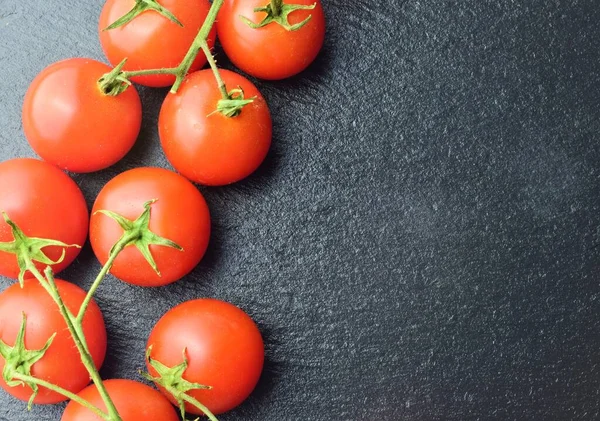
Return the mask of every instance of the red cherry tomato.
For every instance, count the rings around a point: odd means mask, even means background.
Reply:
[[[99,22],[99,34],[102,47],[108,60],[115,66],[127,57],[124,69],[129,71],[178,67],[186,54],[204,21],[210,8],[210,3],[206,0],[159,0],[158,3],[170,11],[183,24],[183,28],[155,11],[147,11],[139,15],[127,24],[111,30],[103,30],[133,8],[136,2],[132,0],[108,0],[102,10]],[[159,87],[169,86],[174,83],[175,77],[170,75],[133,76],[132,81],[146,86]],[[191,68],[190,72],[200,69],[206,62],[205,54],[199,53]],[[207,41],[209,47],[213,47],[216,37],[216,28],[212,28]]]
[[[109,167],[125,156],[135,142],[140,130],[142,113],[140,99],[135,89],[131,87],[118,96],[105,95],[96,82],[106,73],[112,71],[109,66],[91,59],[73,58],[56,63],[46,68],[32,82],[25,96],[22,115],[24,132],[30,144],[37,154],[50,163],[72,172],[91,172]]]
[[[263,12],[254,12],[255,8],[263,7],[269,4],[269,0],[226,0],[218,15],[217,24],[217,32],[222,46],[226,54],[235,65],[246,73],[262,79],[275,80],[283,79],[299,73],[308,67],[315,59],[323,45],[325,33],[325,19],[323,10],[320,0],[284,0],[286,4],[310,5],[317,4],[314,10],[296,10],[289,15],[289,23],[293,25],[302,22],[312,14],[312,18],[302,27],[294,31],[289,31],[277,23],[271,23],[259,29],[251,28],[241,17],[245,17],[256,24],[260,23],[267,14]]]
[[[14,159],[0,163],[0,212],[5,212],[27,236],[61,241],[67,244],[83,245],[87,236],[88,224],[88,210],[83,194],[72,179],[57,168],[45,162],[34,159]],[[15,254],[0,251],[0,275],[16,279],[19,273],[19,268]],[[62,262],[51,266],[56,274],[67,267],[79,254],[80,248],[70,247],[65,249],[65,256]],[[10,242],[14,239],[10,226],[0,217],[0,242]],[[60,258],[63,248],[52,246],[43,248],[43,251],[51,260],[55,261]],[[41,272],[47,266],[40,263],[36,265]]]
[[[82,362],[71,336],[55,302],[36,279],[27,279],[22,289],[19,284],[14,284],[0,294],[0,340],[13,347],[22,323],[22,315],[26,314],[26,325],[24,338],[25,348],[29,350],[38,350],[43,348],[50,337],[57,333],[43,357],[32,366],[31,375],[59,386],[76,394],[89,384],[90,378]],[[101,311],[95,302],[91,300],[83,319],[83,330],[94,364],[99,368],[103,363],[106,351],[106,331]],[[58,291],[66,306],[72,313],[77,314],[86,295],[85,291],[71,283],[56,279]],[[38,404],[49,404],[67,400],[64,396],[45,388],[40,387],[34,402]],[[33,392],[29,386],[9,387],[0,375],[0,386],[19,399],[27,401]],[[4,368],[5,360],[0,355],[0,371]]]
[[[123,421],[139,421],[143,420],[170,421],[179,421],[178,415],[167,399],[157,391],[148,386],[131,380],[119,379],[103,381],[109,395]],[[67,405],[60,421],[103,421],[98,416],[88,409],[73,401],[72,401]],[[106,407],[95,385],[92,385],[80,392],[79,396],[105,412]]]
[[[111,273],[122,281],[141,286],[160,286],[174,282],[190,272],[201,260],[206,250],[210,235],[210,219],[209,210],[203,197],[196,187],[183,177],[171,171],[159,168],[137,168],[123,173],[109,181],[99,194],[94,205],[90,225],[90,241],[95,254],[102,264],[106,263],[111,248],[123,234],[123,230],[117,222],[104,214],[98,213],[99,210],[109,210],[133,221],[143,212],[145,203],[151,200],[158,199],[151,207],[149,228],[154,233],[172,241],[182,247],[183,251],[164,246],[150,245],[150,251],[162,276],[157,274],[135,246],[128,246],[119,255],[112,266]]]
[[[245,78],[233,72],[221,70],[222,78],[229,89],[242,88],[246,99],[256,97],[252,103],[243,107],[240,114],[234,117],[228,117],[216,111],[221,95],[211,70],[203,70],[187,76],[177,94],[168,94],[161,109],[159,119],[159,133],[163,149],[168,159],[175,169],[189,179],[201,184],[214,186],[230,184],[246,177],[256,170],[264,160],[270,147],[272,134],[272,122],[267,104],[255,86]]]
[[[187,393],[207,407],[216,415],[231,410],[245,400],[256,386],[262,371],[264,360],[264,347],[261,335],[256,325],[246,313],[234,305],[216,299],[199,299],[186,302],[175,307],[166,313],[153,328],[147,345],[151,348],[150,358],[170,367],[183,363],[183,352],[185,348],[189,366],[184,373],[183,378],[191,382],[211,386],[211,390],[195,390]],[[191,413],[201,415],[201,411],[190,405],[186,405],[186,410]],[[156,376],[158,372],[148,364],[148,369],[151,375]],[[163,390],[172,402],[176,403],[175,399]]]

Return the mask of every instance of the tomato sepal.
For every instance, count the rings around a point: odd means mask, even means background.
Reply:
[[[149,229],[149,225],[151,212],[151,205],[158,200],[154,199],[147,202],[143,205],[144,210],[140,216],[134,221],[128,219],[112,211],[106,210],[99,210],[95,212],[105,215],[116,221],[124,231],[120,239],[114,244],[109,253],[110,256],[117,254],[124,248],[131,245],[135,246],[154,270],[158,276],[162,276],[149,248],[150,245],[158,245],[173,248],[179,251],[183,251],[183,248],[173,241],[156,234]]]
[[[179,21],[175,15],[166,8],[158,3],[154,0],[135,0],[136,4],[131,10],[121,17],[104,29],[104,31],[115,29],[128,23],[144,12],[149,11],[154,11],[158,13],[171,21],[181,27],[184,25]]]
[[[289,22],[289,15],[298,10],[314,10],[316,6],[316,3],[310,5],[288,4],[284,3],[283,0],[272,0],[269,4],[263,7],[254,8],[254,13],[266,12],[266,17],[261,22],[257,24],[244,16],[240,15],[240,18],[249,26],[254,29],[258,29],[273,23],[278,24],[288,31],[296,31],[300,29],[308,23],[312,19],[312,15],[310,15],[305,19],[297,24],[291,25]]]
[[[30,410],[39,391],[37,384],[14,379],[16,373],[31,377],[31,369],[34,364],[44,357],[45,353],[51,345],[56,335],[56,332],[49,338],[44,346],[38,350],[28,350],[25,346],[25,331],[27,318],[25,313],[23,313],[21,326],[15,341],[14,346],[10,346],[0,339],[0,355],[5,359],[5,365],[2,374],[4,380],[8,386],[13,387],[23,386],[27,385],[31,388],[33,392],[28,402],[28,409]]]
[[[149,365],[156,370],[158,376],[153,376],[149,373],[139,372],[146,380],[153,382],[162,387],[172,395],[178,403],[182,418],[185,420],[185,408],[186,402],[191,403],[201,410],[212,420],[217,418],[202,404],[189,396],[188,392],[194,390],[211,390],[212,386],[189,382],[182,377],[188,367],[189,363],[187,356],[187,351],[185,348],[182,353],[183,359],[182,363],[172,367],[169,367],[156,360],[151,357],[152,345],[149,345],[146,351],[146,359]]]
[[[237,117],[242,111],[243,107],[252,103],[253,103],[256,97],[252,97],[247,99],[244,98],[244,91],[239,85],[238,88],[233,89],[227,93],[227,99],[220,99],[217,104],[217,109],[212,113],[207,116],[210,116],[216,113],[220,113],[229,118]]]
[[[16,223],[11,220],[5,212],[1,212],[4,220],[10,227],[14,238],[12,242],[0,242],[0,251],[11,253],[16,255],[17,261],[20,271],[18,277],[20,285],[23,286],[26,272],[35,266],[35,262],[39,262],[51,266],[62,262],[66,253],[65,248],[70,247],[82,248],[76,244],[67,244],[57,240],[32,237],[26,236]],[[61,256],[55,262],[45,254],[42,249],[49,246],[54,246],[63,247]]]
[[[103,75],[97,82],[102,93],[109,96],[116,96],[124,92],[132,85],[131,81],[127,78],[122,70],[126,63],[127,58],[125,58],[111,71]]]

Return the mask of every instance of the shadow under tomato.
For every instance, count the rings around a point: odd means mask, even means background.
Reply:
[[[281,150],[281,146],[277,139],[274,137],[269,151],[263,162],[256,171],[246,178],[230,185],[215,188],[211,188],[211,193],[215,193],[220,196],[223,194],[228,195],[232,192],[236,192],[246,194],[258,191],[262,191],[271,183],[274,176],[280,167],[283,156]]]
[[[219,264],[222,253],[222,244],[221,239],[223,235],[223,230],[218,220],[215,219],[214,213],[210,215],[212,216],[211,226],[211,234],[207,250],[201,261],[187,277],[191,276],[196,279],[200,278],[205,281],[212,277],[216,268]]]
[[[143,105],[142,126],[136,142],[125,158],[115,165],[120,172],[133,168],[148,166],[169,167],[168,163],[161,146],[158,134],[158,120],[162,104],[169,93],[169,88],[151,88],[135,85],[139,93]]]
[[[89,289],[101,267],[93,251],[88,238],[84,244],[78,255],[73,262],[64,270],[55,275],[56,278],[65,280],[77,285],[85,290]],[[90,268],[95,268],[90,272]]]
[[[299,93],[318,86],[332,84],[327,80],[333,73],[331,72],[332,64],[332,57],[330,45],[325,44],[316,59],[302,72],[289,78],[277,81],[256,81],[258,88],[266,92],[268,96],[274,90],[291,95],[295,92]]]
[[[217,268],[220,264],[223,250],[221,239],[224,231],[215,215],[219,212],[213,212],[211,207],[211,234],[207,250],[200,263],[188,274],[181,279],[171,284],[161,288],[161,293],[163,297],[171,301],[174,305],[192,299],[203,297],[209,297],[214,295],[212,282],[216,277]]]

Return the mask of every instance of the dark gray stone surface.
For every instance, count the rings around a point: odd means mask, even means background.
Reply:
[[[600,305],[600,255],[598,229],[600,215],[599,68],[600,10],[596,0],[411,0],[401,1],[325,0],[329,32],[324,51],[309,71],[291,81],[257,84],[271,105],[274,118],[274,146],[266,164],[248,180],[228,188],[202,188],[214,216],[214,235],[208,256],[188,278],[162,289],[136,289],[110,277],[97,294],[108,324],[110,348],[103,376],[137,378],[136,370],[143,366],[144,343],[153,324],[169,307],[191,298],[206,296],[228,300],[247,310],[260,325],[267,344],[267,366],[258,390],[245,404],[221,420],[591,420],[600,419]],[[20,129],[20,105],[29,82],[47,64],[72,56],[102,57],[95,29],[101,1],[0,0],[0,147],[2,159],[33,155]],[[156,118],[165,90],[140,89],[144,103],[144,127],[134,150],[118,165],[100,173],[74,176],[91,204],[102,185],[119,172],[140,165],[168,166],[157,141]],[[36,408],[28,415],[24,405],[0,393],[0,421],[59,420],[62,406]],[[85,287],[100,267],[87,245],[76,263],[61,275]]]

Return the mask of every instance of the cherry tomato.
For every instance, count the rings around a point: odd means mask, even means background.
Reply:
[[[89,384],[90,378],[82,362],[71,336],[55,302],[36,279],[26,279],[22,289],[19,284],[13,284],[0,294],[0,339],[9,346],[14,346],[25,313],[26,321],[24,340],[25,348],[29,350],[38,350],[43,348],[51,336],[57,333],[43,357],[31,367],[31,375],[50,382],[76,394]],[[103,316],[97,304],[91,300],[83,319],[83,330],[93,361],[98,368],[102,365],[106,351],[107,339]],[[58,291],[66,306],[72,313],[77,314],[86,295],[85,291],[73,284],[56,278]],[[34,402],[40,404],[49,404],[67,400],[64,396],[45,388],[40,387]],[[27,401],[33,392],[29,386],[9,387],[0,375],[0,386],[19,399]],[[0,370],[4,369],[5,359],[0,355]]]
[[[230,184],[246,177],[256,170],[263,161],[270,147],[272,134],[272,122],[267,104],[255,86],[242,76],[230,71],[221,70],[221,76],[229,89],[242,88],[246,99],[255,97],[253,102],[243,107],[240,114],[234,117],[228,117],[216,111],[221,95],[211,70],[202,70],[188,76],[176,94],[169,94],[162,105],[159,118],[159,133],[163,149],[168,159],[175,169],[190,180],[201,184],[214,186]]]
[[[151,200],[157,200],[151,207],[149,228],[153,233],[172,241],[182,247],[183,251],[160,245],[150,245],[150,251],[162,276],[157,274],[135,246],[128,246],[119,255],[112,266],[111,273],[122,281],[141,286],[160,286],[174,282],[190,272],[201,260],[206,250],[210,235],[210,219],[209,210],[203,197],[196,187],[183,177],[171,171],[159,168],[137,168],[125,172],[112,179],[100,192],[94,205],[90,225],[90,241],[95,254],[102,264],[106,263],[111,248],[123,234],[123,230],[116,221],[97,211],[102,210],[111,211],[133,221],[143,212],[145,203]]]
[[[106,65],[91,59],[74,58],[55,63],[43,70],[34,80],[27,91],[23,105],[23,128],[28,141],[35,152],[45,160],[66,170],[74,172],[90,172],[109,167],[124,157],[134,144],[139,133],[142,119],[142,106],[135,88],[131,87],[118,96],[104,95],[97,83],[100,77],[112,69]]]
[[[198,299],[185,302],[168,311],[157,323],[150,334],[148,345],[151,349],[150,357],[167,366],[172,367],[182,363],[185,348],[189,366],[184,373],[183,378],[191,382],[211,386],[211,390],[194,390],[187,393],[206,406],[216,415],[230,410],[242,403],[250,394],[258,382],[264,364],[264,347],[261,335],[256,325],[246,313],[234,305],[215,299]],[[190,413],[201,415],[201,411],[188,404],[185,409]],[[151,375],[156,376],[158,372],[148,364],[148,369]],[[166,393],[172,403],[177,402],[170,394]]]
[[[54,166],[40,160],[23,158],[10,160],[0,163],[0,212],[5,212],[27,236],[61,241],[67,244],[83,245],[87,236],[88,218],[88,210],[83,194],[71,178]],[[0,251],[0,275],[16,279],[19,273],[16,255]],[[80,248],[68,247],[63,261],[51,266],[56,274],[68,266],[79,254]],[[0,217],[0,242],[10,242],[14,239],[10,226]],[[51,260],[55,261],[60,258],[63,247],[49,246],[42,250]],[[41,263],[36,265],[40,271],[47,266]]]
[[[178,415],[168,400],[157,391],[150,387],[136,381],[121,379],[112,379],[103,381],[109,395],[123,421],[139,421],[143,420],[170,421],[179,421]],[[102,419],[86,408],[72,400],[66,407],[60,421],[102,421]],[[95,385],[91,385],[77,395],[104,411],[106,407]]]
[[[131,10],[137,3],[133,0],[108,0],[102,10],[99,22],[99,34],[102,47],[108,60],[115,66],[127,57],[124,69],[129,71],[177,67],[181,62],[186,54],[204,21],[210,8],[209,0],[159,0],[158,3],[167,9],[182,23],[183,27],[178,25],[156,11],[146,11],[124,25],[110,30],[103,30]],[[132,77],[132,81],[146,86],[157,87],[171,86],[176,78],[169,74]],[[200,69],[206,62],[205,54],[199,53],[190,70],[194,71]],[[209,47],[213,47],[216,37],[216,28],[212,28],[207,40]]]
[[[294,31],[289,31],[277,23],[271,23],[259,29],[252,28],[240,17],[245,17],[256,24],[260,23],[267,14],[263,12],[254,12],[255,8],[263,7],[269,4],[269,0],[226,0],[218,15],[217,24],[217,32],[222,46],[226,54],[235,65],[246,73],[262,79],[273,80],[283,79],[299,73],[308,67],[315,59],[323,45],[325,32],[325,19],[323,10],[320,0],[285,0],[285,4],[311,5],[316,4],[315,10],[296,10],[290,14],[288,22],[293,25],[301,22],[312,15],[311,19],[299,29]]]

